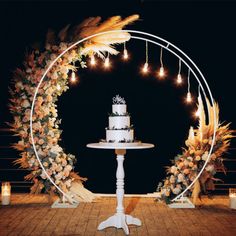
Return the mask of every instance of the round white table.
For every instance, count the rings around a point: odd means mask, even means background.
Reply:
[[[98,230],[102,230],[108,227],[111,227],[122,228],[127,236],[129,234],[129,230],[128,225],[132,224],[133,225],[141,226],[141,221],[138,219],[124,213],[123,199],[124,195],[124,175],[125,177],[123,165],[124,157],[125,154],[127,149],[144,149],[153,148],[154,146],[153,144],[145,143],[138,143],[135,145],[131,143],[126,143],[128,144],[122,143],[118,144],[110,143],[92,143],[87,145],[88,148],[105,149],[114,149],[117,157],[117,163],[116,180],[117,178],[116,184],[117,188],[116,189],[117,203],[116,214],[115,214],[99,224],[98,229]]]

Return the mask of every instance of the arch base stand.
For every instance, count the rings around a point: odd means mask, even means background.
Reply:
[[[170,204],[168,204],[169,208],[195,208],[195,205],[189,200],[190,199],[186,197],[182,197],[178,199],[177,200]]]
[[[59,197],[51,206],[51,208],[76,208],[79,204],[79,202],[77,202],[73,201],[72,203],[65,199],[67,198],[64,195],[62,198],[62,201]]]

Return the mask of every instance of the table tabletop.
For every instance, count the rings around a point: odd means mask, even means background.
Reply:
[[[154,144],[146,143],[141,143],[141,142],[134,145],[133,143],[105,143],[99,142],[101,143],[92,143],[85,145],[89,148],[104,149],[146,149],[153,148],[154,146]]]

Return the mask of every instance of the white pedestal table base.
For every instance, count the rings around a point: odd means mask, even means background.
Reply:
[[[137,218],[135,218],[130,215],[125,214],[124,211],[123,201],[124,195],[124,175],[125,177],[123,165],[124,157],[126,153],[126,149],[138,149],[151,148],[155,146],[151,144],[141,144],[137,146],[131,147],[133,146],[119,146],[121,147],[113,146],[111,145],[110,147],[95,143],[96,144],[88,144],[87,147],[94,148],[111,149],[115,149],[115,152],[117,156],[117,163],[116,180],[117,178],[116,185],[116,189],[117,203],[116,214],[115,214],[99,224],[98,229],[98,230],[102,230],[108,227],[111,227],[122,228],[127,236],[129,234],[129,230],[128,225],[134,225],[141,226],[141,221]]]
[[[129,230],[128,225],[134,225],[141,226],[142,223],[141,222],[138,218],[135,218],[129,215],[127,215],[123,213],[116,213],[116,214],[110,217],[106,220],[100,223],[98,227],[98,230],[102,230],[108,227],[112,227],[121,228],[123,229],[126,235],[130,234],[129,233]]]
[[[128,225],[134,225],[141,226],[141,221],[138,219],[124,213],[123,201],[124,193],[124,175],[125,177],[123,165],[124,157],[126,150],[124,149],[116,149],[115,152],[117,156],[117,167],[116,176],[117,180],[116,184],[117,188],[116,190],[117,202],[116,214],[115,214],[99,224],[98,229],[98,230],[102,230],[108,227],[111,227],[122,228],[127,236],[129,234],[129,230]]]

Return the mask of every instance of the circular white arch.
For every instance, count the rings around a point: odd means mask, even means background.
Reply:
[[[61,53],[55,58],[45,71],[38,84],[35,91],[31,107],[30,118],[30,135],[33,147],[35,154],[40,166],[49,180],[56,188],[64,196],[71,201],[77,202],[73,199],[59,187],[47,173],[40,159],[35,146],[33,130],[32,125],[33,121],[32,120],[34,109],[35,101],[40,87],[44,79],[49,71],[57,61],[60,58],[67,52],[74,47],[85,41],[90,39],[96,36],[107,34],[114,32],[123,32],[132,33],[147,37],[143,37],[135,36],[131,35],[131,38],[146,41],[162,47],[164,48],[181,60],[190,70],[194,76],[194,77],[198,82],[206,100],[207,97],[205,89],[203,85],[205,86],[209,95],[210,99],[209,99],[213,107],[214,121],[214,131],[212,139],[212,143],[209,151],[208,156],[201,170],[189,186],[172,200],[173,202],[183,196],[185,192],[189,190],[198,179],[204,170],[209,160],[214,146],[216,134],[216,111],[212,94],[208,84],[205,78],[200,70],[194,62],[181,50],[176,46],[168,41],[162,38],[146,32],[134,30],[113,30],[111,31],[106,31],[91,35],[78,41],[74,43]],[[200,79],[196,73],[196,71],[200,75]],[[151,37],[152,39],[146,38]],[[209,115],[209,108],[208,113]]]

